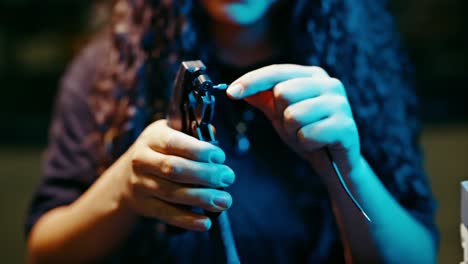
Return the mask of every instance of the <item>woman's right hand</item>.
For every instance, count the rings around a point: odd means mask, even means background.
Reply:
[[[229,193],[215,188],[226,187],[232,184],[235,178],[234,172],[227,166],[223,164],[225,160],[225,154],[220,148],[209,143],[204,142],[169,127],[166,120],[159,120],[148,126],[124,155],[109,169],[114,170],[113,174],[119,178],[120,187],[119,203],[139,215],[155,218],[172,225],[186,229],[197,231],[207,231],[211,225],[210,219],[206,216],[192,212],[185,206],[196,206],[212,212],[220,212],[230,207],[232,203],[232,198]]]

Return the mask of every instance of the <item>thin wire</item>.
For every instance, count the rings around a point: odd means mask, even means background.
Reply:
[[[332,158],[330,151],[326,148],[326,152],[329,159],[331,163],[336,175],[340,182],[340,183],[347,194],[355,206],[364,216],[369,222],[372,222],[370,218],[366,213],[362,207],[352,194],[344,180],[344,179],[337,165]]]

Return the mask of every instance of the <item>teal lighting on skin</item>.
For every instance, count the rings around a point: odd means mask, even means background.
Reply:
[[[341,185],[345,191],[347,195],[353,203],[357,209],[367,220],[367,221],[372,222],[370,218],[366,212],[364,210],[360,204],[356,199],[349,189],[346,183],[345,182],[343,177],[337,165],[333,160],[331,155],[328,149],[326,151],[328,158],[329,159],[331,163],[337,178],[339,179]]]
[[[226,4],[225,8],[225,12],[226,16],[228,16],[230,20],[236,24],[241,25],[248,25],[256,22],[261,19],[264,15],[269,9],[272,4],[277,1],[265,0],[257,0],[251,1],[245,0],[247,1],[239,1],[234,3]]]

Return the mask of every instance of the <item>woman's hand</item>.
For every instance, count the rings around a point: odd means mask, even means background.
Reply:
[[[168,127],[166,120],[160,120],[147,127],[128,151],[113,166],[118,172],[119,181],[122,191],[119,199],[123,205],[129,208],[137,214],[158,219],[175,226],[196,231],[204,231],[209,229],[211,225],[210,219],[204,215],[196,214],[183,206],[196,206],[212,212],[219,212],[228,209],[233,201],[228,192],[215,189],[221,187],[226,187],[233,183],[235,177],[233,171],[227,166],[222,164],[225,160],[225,154],[220,148],[206,142],[200,141],[192,137]]]
[[[148,126],[130,148],[110,167],[72,204],[58,207],[45,213],[33,227],[28,242],[28,252],[31,263],[94,263],[118,249],[131,233],[132,228],[140,215],[155,218],[172,225],[196,231],[208,230],[211,224],[209,217],[189,211],[186,206],[196,206],[212,212],[222,211],[230,207],[232,199],[228,193],[214,188],[229,186],[234,180],[234,173],[230,168],[224,165],[225,155],[221,149],[206,142],[201,141],[168,127],[166,120],[160,120]]]
[[[227,94],[234,99],[244,99],[249,103],[263,111],[270,120],[282,139],[301,156],[310,162],[314,168],[324,165],[326,156],[318,150],[327,147],[343,173],[347,173],[359,165],[360,157],[360,148],[358,132],[343,85],[339,80],[329,77],[327,73],[320,67],[283,64],[264,67],[250,72],[237,79],[228,87]]]

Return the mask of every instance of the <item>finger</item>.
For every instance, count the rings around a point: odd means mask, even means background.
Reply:
[[[208,163],[189,160],[181,157],[162,154],[145,147],[139,154],[138,157],[132,160],[132,164],[135,171],[152,174],[173,182],[201,185],[214,188],[226,187],[232,184],[235,179],[235,174],[229,167],[223,164]]]
[[[242,99],[251,96],[260,92],[269,90],[278,83],[294,78],[309,77],[328,76],[324,70],[318,67],[312,66],[305,66],[290,64],[281,64],[279,65],[271,65],[250,72],[240,77],[231,84],[227,90],[227,94],[234,99]]]
[[[207,216],[195,213],[180,206],[172,204],[156,198],[149,198],[143,200],[142,205],[145,209],[144,216],[149,217],[156,218],[171,225],[190,230],[197,231],[207,231],[211,226],[211,220]]]
[[[303,77],[302,78],[298,78],[287,80],[283,82],[276,84],[273,89],[275,111],[278,118],[282,121],[285,108],[295,103],[311,98],[316,97],[329,91],[330,89],[330,82],[327,80],[331,78]]]
[[[149,127],[148,131],[145,131],[145,136],[147,144],[156,151],[166,154],[178,156],[196,161],[205,162],[224,163],[225,159],[225,154],[222,149],[210,143],[201,141],[193,137],[179,131],[173,129],[167,126],[167,122],[165,121],[156,121],[154,126]],[[157,122],[165,122],[162,124]]]
[[[346,99],[342,96],[325,94],[321,96],[301,101],[288,106],[283,113],[283,120],[286,131],[289,135],[295,135],[299,129],[309,124],[311,124],[328,117],[339,111],[346,111]]]
[[[180,189],[176,192],[175,196],[179,196],[172,202],[183,204],[199,207],[212,212],[220,212],[225,210],[231,207],[232,203],[232,198],[230,194],[226,192],[220,190],[207,188],[188,188],[184,189]]]
[[[283,82],[276,84],[273,89],[273,93],[276,101],[278,101],[287,106],[298,102],[307,99],[311,98],[316,97],[323,94],[342,94],[343,91],[341,90],[342,86],[340,83],[337,83],[337,79],[329,78],[304,77],[302,78],[298,78],[287,80]]]
[[[337,148],[348,148],[353,138],[349,135],[353,135],[357,134],[357,129],[352,119],[339,114],[336,114],[329,117],[305,126],[298,130],[297,135],[299,143],[310,151],[316,150],[325,146],[330,145]]]
[[[148,196],[156,197],[167,202],[183,205],[194,206],[199,207],[212,212],[220,212],[229,208],[232,203],[232,198],[230,194],[224,191],[208,188],[198,188],[191,185],[182,184],[169,181],[160,178],[155,179],[149,175],[140,175],[142,184],[141,185]]]

